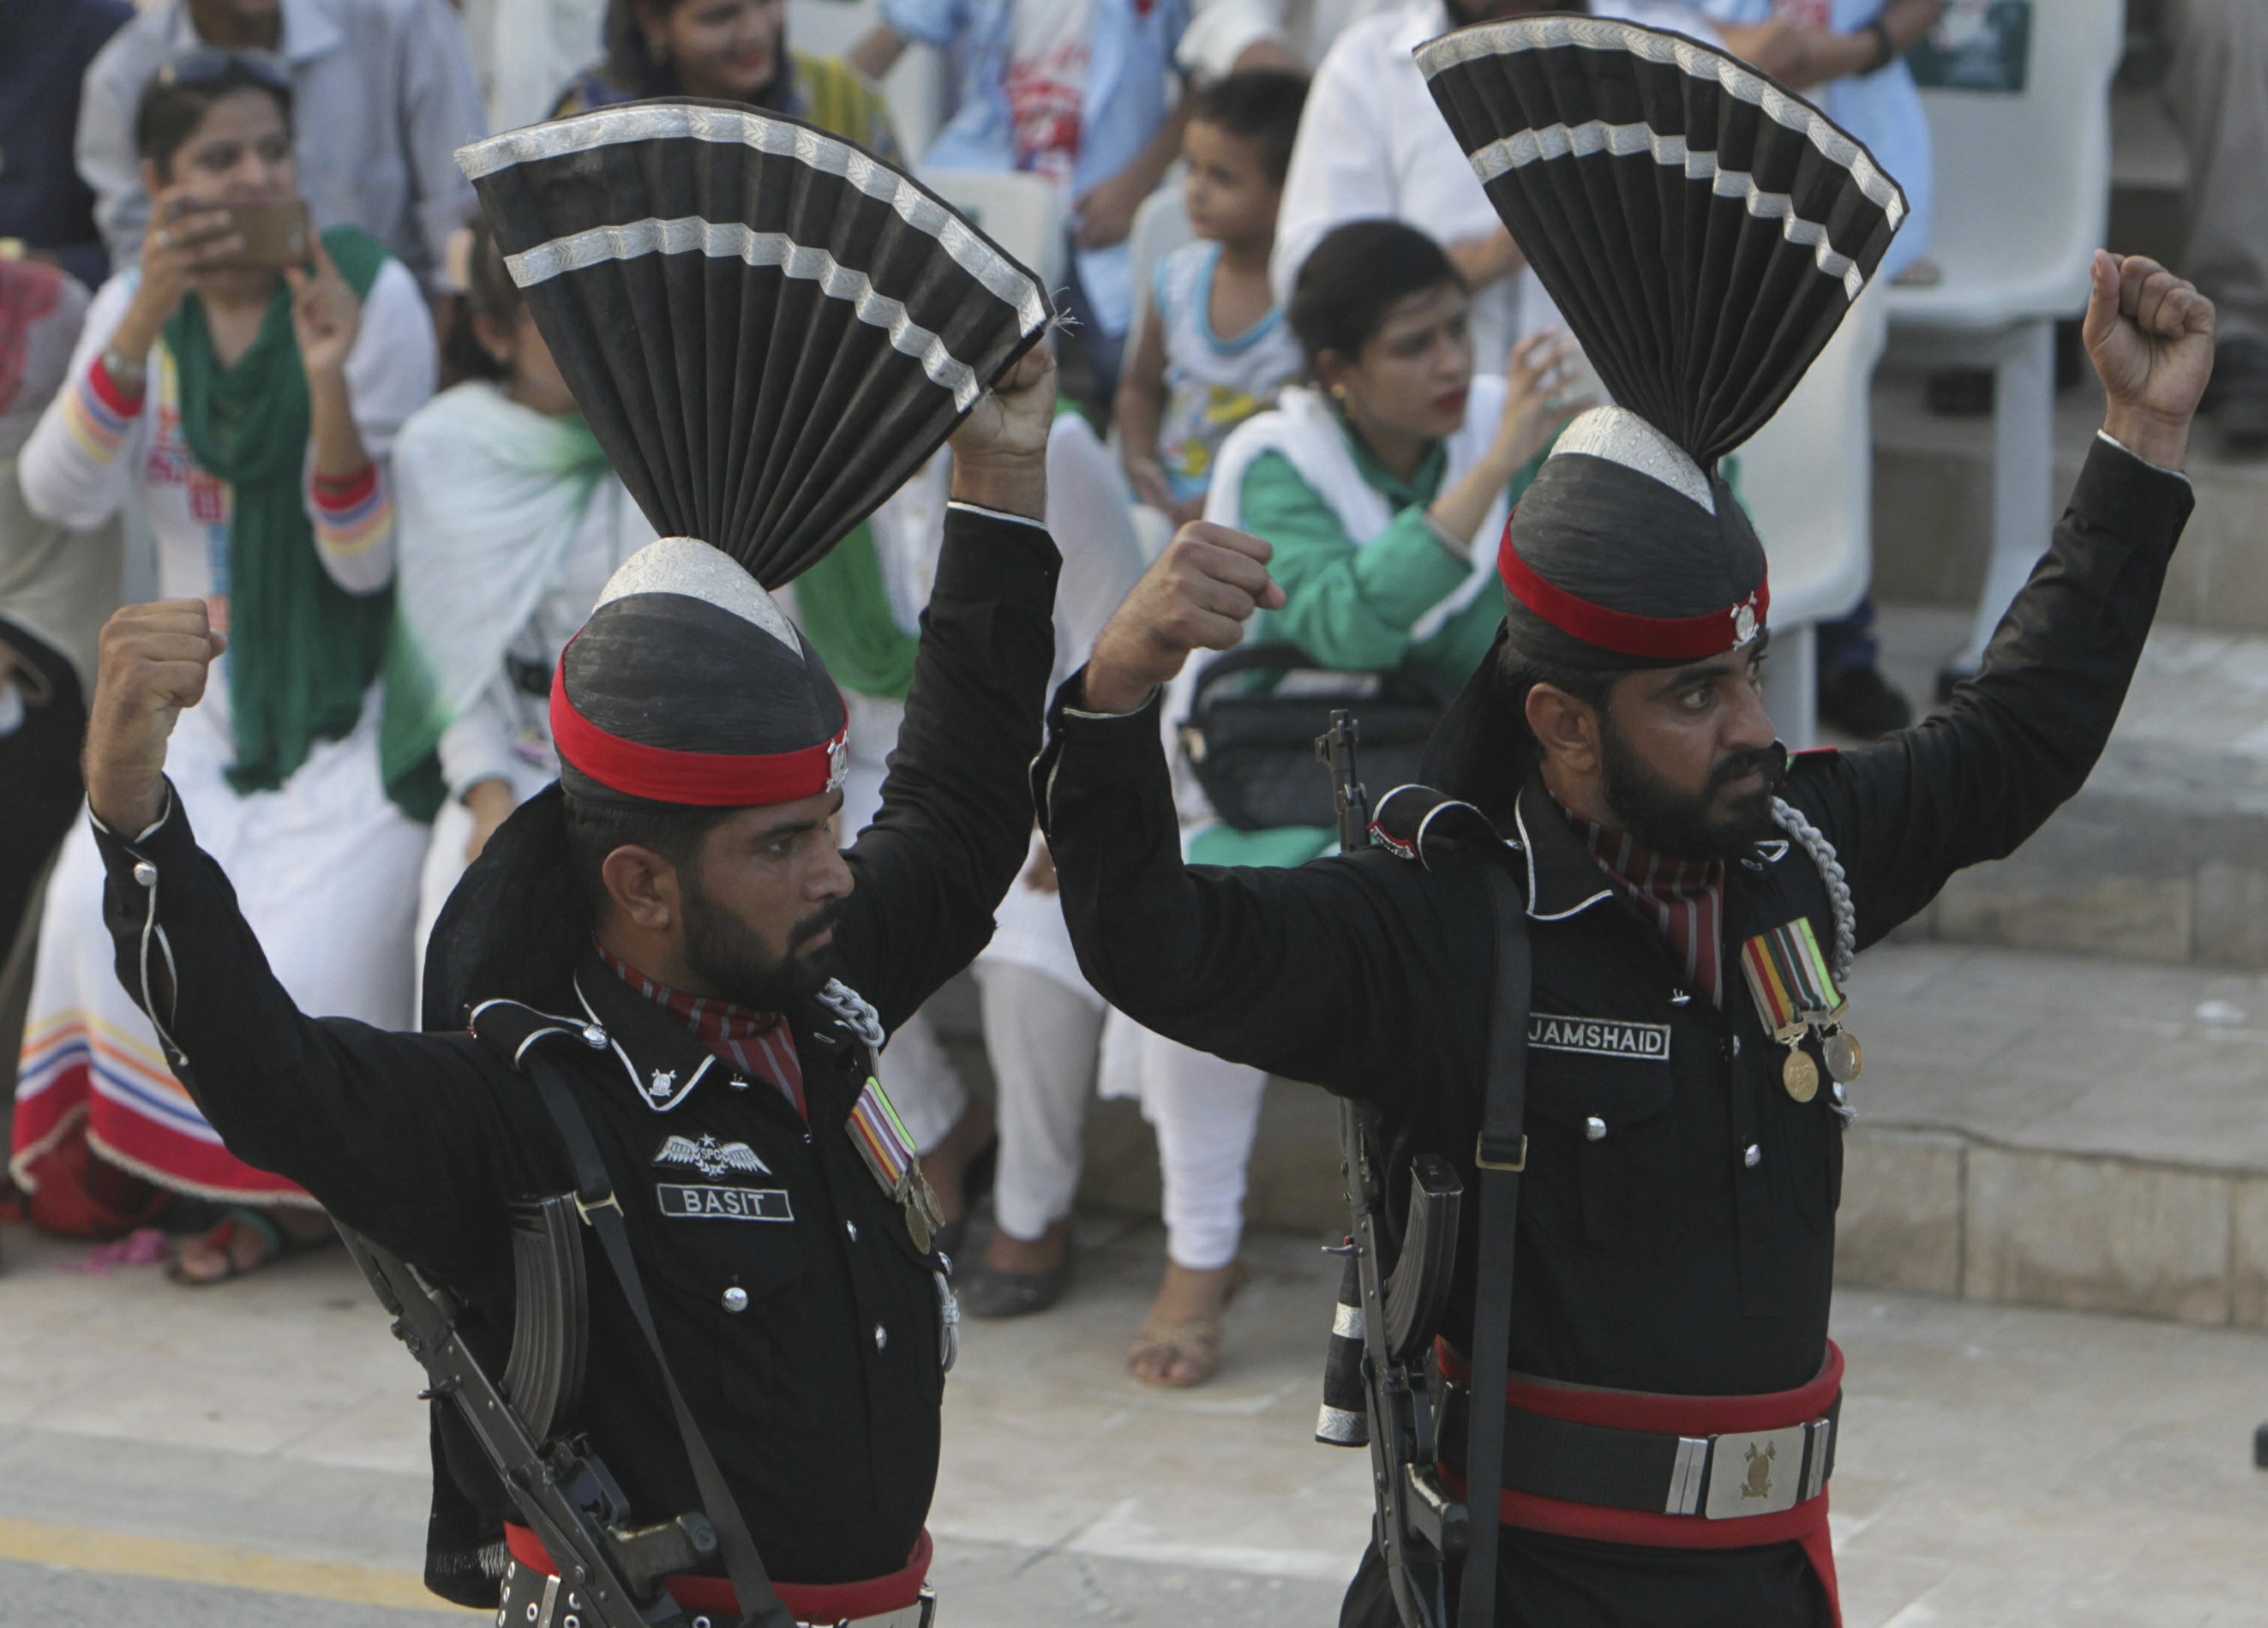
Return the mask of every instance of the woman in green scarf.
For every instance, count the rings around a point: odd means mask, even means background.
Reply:
[[[300,210],[285,70],[265,55],[197,48],[170,59],[143,96],[136,131],[154,212],[140,262],[110,280],[94,299],[68,382],[18,458],[26,502],[50,522],[86,528],[130,507],[154,537],[160,594],[205,599],[230,643],[220,681],[182,721],[169,766],[174,807],[225,867],[277,972],[303,1007],[397,1027],[412,1019],[409,938],[430,792],[407,781],[391,799],[378,773],[379,674],[392,618],[394,524],[387,457],[395,428],[433,389],[431,320],[413,276],[355,228],[310,232]],[[117,981],[101,920],[100,865],[84,827],[66,845],[49,889],[19,1080],[11,1168],[21,1184],[79,1182],[109,1214],[133,1217],[169,1188],[230,1204],[223,1223],[181,1249],[174,1276],[198,1284],[240,1273],[328,1230],[300,1189],[229,1156],[166,1062],[160,1038]]]

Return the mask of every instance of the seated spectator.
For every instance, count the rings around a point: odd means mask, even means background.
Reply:
[[[2263,166],[2268,166],[2268,8],[2256,0],[2161,0],[2160,25],[2172,50],[2163,92],[2187,156],[2186,205],[2191,234],[2183,269],[2216,306],[2219,338],[2205,409],[2215,416],[2229,451],[2251,456],[2268,452],[2268,212],[2261,200]]]
[[[1379,217],[1400,219],[1442,243],[1472,297],[1471,329],[1478,355],[1492,359],[1506,355],[1517,336],[1557,326],[1557,314],[1521,257],[1437,107],[1410,52],[1456,26],[1537,11],[1580,9],[1706,36],[1709,27],[1690,8],[1664,0],[1594,0],[1587,8],[1541,4],[1533,0],[1402,0],[1345,26],[1322,55],[1290,162],[1271,267],[1278,300],[1288,299],[1305,258],[1329,231],[1350,220]]]
[[[1839,126],[1860,140],[1904,190],[1911,213],[1877,270],[1878,279],[1889,280],[1918,265],[1927,248],[1933,179],[1929,126],[1904,54],[1922,39],[1940,14],[1940,0],[1695,0],[1718,26],[1727,48],[1819,103]],[[1911,704],[1880,670],[1874,605],[1870,593],[1850,615],[1816,628],[1817,704],[1821,718],[1852,735],[1871,739],[1903,728],[1911,720]]]
[[[1279,70],[1241,71],[1196,91],[1184,135],[1184,204],[1196,240],[1162,259],[1156,269],[1152,296],[1119,390],[1116,414],[1125,470],[1138,498],[1181,522],[1199,517],[1219,445],[1237,424],[1273,404],[1278,391],[1300,372],[1299,352],[1270,292],[1268,269],[1284,177],[1305,96],[1305,80]]]
[[[586,618],[612,571],[655,534],[608,464],[483,223],[475,225],[452,336],[452,364],[467,379],[420,408],[402,426],[391,461],[397,497],[398,628],[388,654],[380,752],[386,784],[402,786],[437,757],[449,796],[436,817],[421,880],[415,943],[419,962],[432,924],[462,872],[513,809],[558,776],[548,713],[550,682],[563,645]]]
[[[1353,221],[1328,233],[1304,262],[1287,311],[1313,385],[1286,389],[1278,409],[1250,418],[1223,446],[1204,518],[1261,535],[1274,547],[1269,569],[1287,602],[1258,616],[1255,638],[1291,642],[1319,667],[1361,673],[1416,667],[1454,693],[1490,651],[1502,612],[1495,576],[1495,541],[1557,428],[1580,408],[1553,396],[1572,344],[1558,335],[1531,335],[1508,358],[1508,378],[1476,374],[1469,296],[1452,259],[1425,234],[1395,220]],[[1143,1109],[1157,1129],[1169,1256],[1164,1280],[1129,1360],[1138,1379],[1175,1387],[1200,1383],[1218,1367],[1226,1305],[1241,1283],[1241,1207],[1264,1076],[1145,1033],[1138,1058]],[[1213,818],[1195,785],[1183,785],[1184,846],[1191,863],[1294,866],[1329,851],[1336,833],[1321,828],[1238,830]],[[1202,663],[1193,661],[1166,704],[1169,742],[1174,742]]]
[[[0,259],[17,253],[59,265],[91,291],[107,275],[108,259],[94,222],[94,195],[76,170],[71,149],[88,66],[106,42],[135,14],[125,0],[16,0],[0,9]]]
[[[1168,93],[1170,73],[1225,75],[1251,40],[1248,30],[1209,34],[1218,56],[1181,56],[1182,37],[1208,0],[882,0],[880,23],[852,50],[851,62],[877,78],[892,68],[909,41],[951,52],[958,78],[957,111],[921,161],[929,167],[1029,172],[1061,181],[1072,194],[1071,304],[1079,323],[1066,339],[1092,379],[1084,399],[1098,420],[1107,420],[1134,305],[1129,238],[1136,211],[1180,152],[1185,106]]]
[[[744,103],[805,120],[895,162],[900,155],[886,99],[877,86],[840,60],[792,51],[785,43],[785,0],[608,0],[603,60],[573,81],[557,100],[553,117],[642,98],[685,96]]]
[[[88,70],[77,144],[78,170],[97,195],[97,221],[113,259],[122,264],[139,252],[150,207],[134,140],[135,113],[144,89],[163,63],[194,46],[270,52],[281,59],[299,107],[309,110],[297,137],[299,184],[319,226],[355,225],[372,236],[429,289],[440,283],[448,239],[476,212],[474,195],[454,158],[456,148],[485,134],[484,118],[460,23],[446,0],[158,0],[114,36]]]
[[[116,526],[87,534],[43,520],[28,511],[17,477],[17,455],[63,380],[86,313],[88,291],[56,266],[0,258],[0,969],[8,969],[40,877],[82,805],[79,752],[93,680],[97,631],[120,600],[122,557]],[[20,1012],[24,979],[11,969],[0,981],[0,1060],[11,1070],[19,1033],[10,1015]]]
[[[491,130],[517,129],[548,118],[563,86],[588,63],[605,41],[606,0],[461,0],[460,8],[471,56]]]
[[[985,1044],[998,1090],[998,1145],[993,1193],[995,1227],[979,1262],[956,1273],[962,1309],[974,1317],[999,1318],[1037,1313],[1055,1304],[1070,1283],[1073,1263],[1071,1216],[1082,1165],[1081,1133],[1094,1090],[1108,1009],[1078,969],[1046,845],[1035,832],[1027,868],[998,907],[995,935],[975,965]],[[1064,555],[1055,605],[1056,659],[1049,693],[1085,664],[1095,637],[1140,576],[1145,563],[1132,522],[1130,497],[1115,460],[1082,415],[1065,409],[1055,420],[1048,453],[1047,521]]]
[[[252,259],[239,213],[298,199],[290,82],[271,57],[196,49],[167,64],[143,97],[134,128],[155,218],[136,264],[111,277],[93,300],[63,388],[35,428],[18,466],[26,505],[51,524],[92,527],[130,505],[154,536],[160,593],[205,599],[229,641],[217,681],[178,726],[168,766],[173,797],[228,875],[276,971],[301,1006],[400,1028],[411,1019],[409,939],[431,799],[389,800],[379,772],[379,667],[392,623],[393,504],[385,459],[399,424],[431,394],[436,367],[429,313],[410,271],[360,229],[337,226],[306,243],[307,263],[276,266]],[[53,1154],[78,1138],[92,1166],[232,1205],[210,1234],[184,1245],[171,1271],[180,1282],[200,1284],[239,1275],[329,1234],[301,1190],[230,1156],[170,1068],[164,1039],[119,983],[102,916],[102,867],[88,825],[68,837],[48,891],[18,1085],[11,1170],[27,1190],[49,1179]]]

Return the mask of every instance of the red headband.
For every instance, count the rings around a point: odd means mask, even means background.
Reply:
[[[1683,618],[1662,618],[1618,611],[1592,603],[1547,582],[1529,566],[1513,544],[1511,519],[1507,520],[1498,555],[1498,575],[1516,599],[1550,625],[1587,645],[1619,654],[1671,662],[1703,659],[1745,646],[1764,626],[1770,602],[1768,577],[1761,579],[1749,597],[1726,609]]]
[[[805,748],[770,755],[714,754],[650,747],[612,734],[580,713],[568,697],[563,652],[550,690],[549,719],[555,746],[564,762],[612,790],[646,800],[686,807],[731,807],[779,804],[820,795],[840,784],[846,758],[847,724],[828,740]]]

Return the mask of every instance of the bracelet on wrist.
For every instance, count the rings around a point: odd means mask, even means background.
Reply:
[[[122,395],[137,399],[145,390],[147,373],[146,361],[144,357],[128,356],[115,346],[105,348],[99,357],[99,364],[108,381]]]

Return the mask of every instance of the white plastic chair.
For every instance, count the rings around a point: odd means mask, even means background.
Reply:
[[[1069,199],[1064,187],[1031,173],[960,169],[922,169],[920,178],[1035,274],[1047,290],[1057,291],[1064,282],[1066,269]]]
[[[1138,333],[1144,313],[1149,308],[1157,265],[1162,259],[1195,239],[1185,211],[1177,166],[1138,208],[1129,236],[1135,300],[1133,322],[1129,330],[1130,337]]]
[[[909,43],[904,54],[881,82],[899,142],[909,161],[917,163],[927,151],[942,123],[945,101],[945,63],[941,54],[925,46]],[[843,56],[881,18],[879,0],[788,0],[786,33],[791,48],[812,55]]]
[[[2052,483],[2053,321],[2085,308],[2091,254],[2107,232],[2110,178],[2108,90],[2124,48],[2124,0],[2034,0],[2026,84],[2021,93],[1933,90],[1923,92],[1935,153],[1934,222],[1927,254],[1944,272],[1937,285],[1885,289],[1895,347],[1901,356],[1934,365],[1989,364],[1995,369],[1993,545],[1970,638],[1951,669],[1974,671],[1992,631],[2046,545],[2054,517]]]
[[[1783,740],[1798,750],[1817,740],[1815,625],[1847,614],[1866,593],[1871,574],[1871,379],[1888,337],[1885,293],[1879,284],[1864,293],[1779,413],[1737,452],[1739,493],[1766,549],[1770,568],[1771,645],[1765,668],[1765,701]]]

